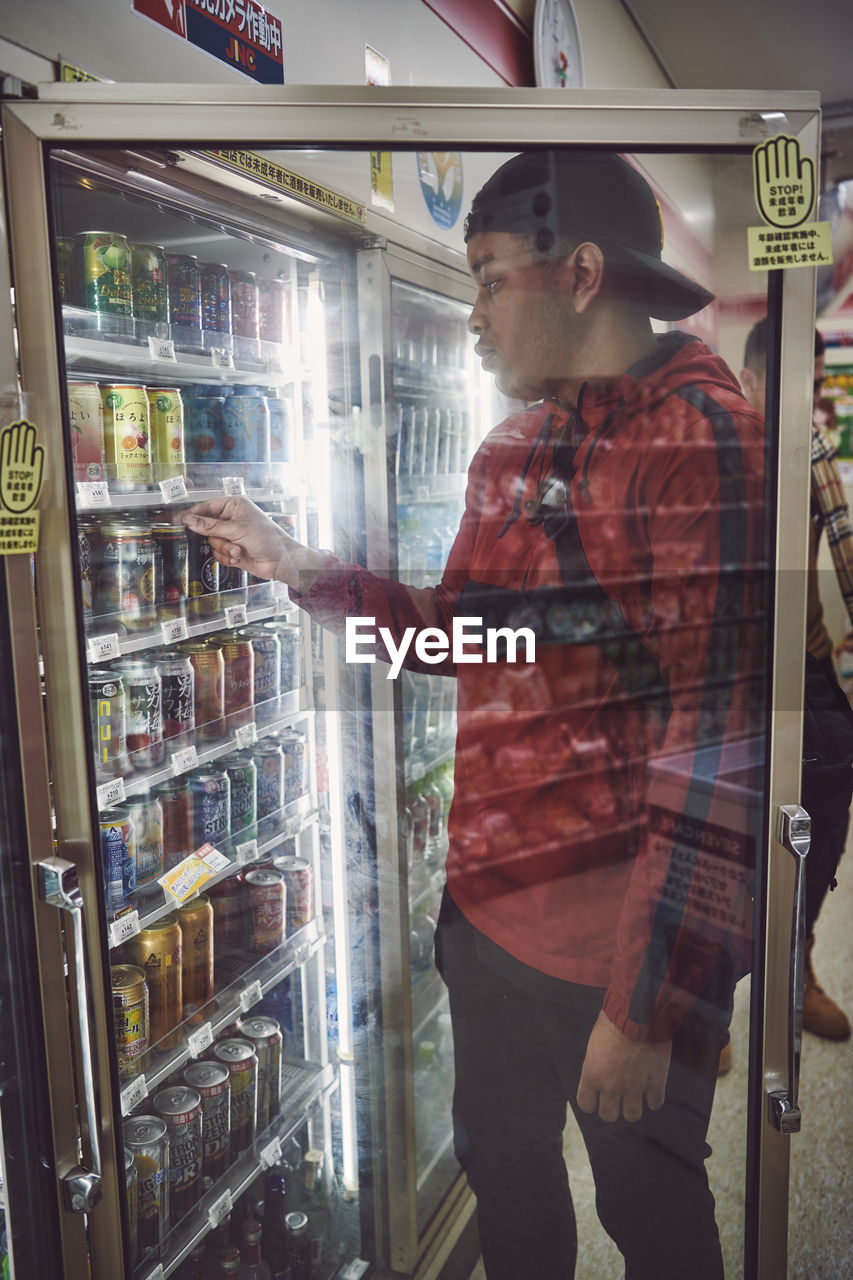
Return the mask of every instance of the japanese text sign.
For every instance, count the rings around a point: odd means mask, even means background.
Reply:
[[[133,10],[205,52],[255,80],[267,84],[284,84],[283,29],[281,20],[255,0],[132,0]]]
[[[44,467],[44,447],[38,443],[38,431],[35,425],[24,419],[5,425],[0,432],[0,555],[35,552],[38,546],[39,512],[34,509],[41,495]]]
[[[756,206],[765,226],[747,228],[750,271],[757,271],[804,266],[819,266],[833,262],[830,227],[827,222],[809,223],[815,206],[816,189],[814,161],[801,155],[799,140],[783,133],[757,146],[753,153],[753,177]]]

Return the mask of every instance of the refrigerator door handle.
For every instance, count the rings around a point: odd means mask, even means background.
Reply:
[[[778,811],[777,838],[795,859],[795,872],[789,973],[787,1082],[769,1076],[766,1083],[772,1122],[778,1131],[784,1134],[800,1132],[801,1114],[798,1104],[798,1090],[802,1035],[803,985],[805,942],[805,860],[810,848],[811,818],[801,805],[782,805]]]
[[[81,1076],[84,1093],[84,1106],[89,1139],[91,1169],[78,1165],[61,1177],[67,1208],[76,1213],[89,1213],[102,1197],[102,1171],[95,1080],[93,1045],[89,1013],[89,994],[90,986],[85,946],[85,927],[83,913],[83,898],[75,865],[60,858],[53,858],[38,863],[40,893],[43,901],[68,914],[72,928],[81,1056]]]

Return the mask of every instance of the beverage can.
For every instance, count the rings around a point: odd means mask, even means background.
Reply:
[[[155,623],[159,590],[155,541],[148,528],[142,525],[111,522],[100,524],[93,595],[96,616],[109,618],[128,631],[146,630]]]
[[[179,652],[189,659],[193,669],[195,698],[195,719],[198,736],[205,741],[215,740],[224,736],[226,729],[224,714],[224,657],[220,649],[202,642],[191,641],[179,645]]]
[[[147,388],[147,395],[154,481],[158,483],[168,479],[187,477],[185,445],[184,412],[180,390],[172,388]]]
[[[194,617],[208,617],[219,610],[219,575],[220,567],[214,555],[213,548],[204,536],[191,530],[187,530],[187,545],[188,549],[187,572],[188,613]]]
[[[193,829],[191,788],[185,777],[181,776],[167,780],[156,787],[154,793],[161,804],[162,816],[163,860],[164,871],[170,871],[193,852]]]
[[[101,393],[104,412],[104,439],[107,476],[119,491],[131,492],[152,487],[154,479],[147,392],[144,386],[137,384],[101,384]]]
[[[267,400],[270,416],[270,460],[274,463],[283,463],[290,461],[293,432],[293,418],[291,401],[283,397],[271,397]]]
[[[230,1104],[230,1160],[234,1160],[253,1143],[256,1131],[257,1091],[257,1058],[251,1043],[242,1039],[230,1038],[215,1044],[213,1051],[213,1059],[228,1067],[231,1087]]]
[[[122,961],[140,967],[145,973],[149,996],[150,1046],[170,1049],[180,1043],[180,1036],[174,1033],[182,1018],[182,938],[177,913],[171,912],[123,944],[120,950]]]
[[[68,405],[71,434],[73,476],[76,482],[102,482],[107,476],[106,466],[104,422],[104,408],[99,385],[93,382],[68,381]]]
[[[287,930],[298,929],[314,918],[314,892],[313,869],[309,860],[294,856],[285,856],[273,858],[273,865],[284,877],[287,888],[286,898],[287,904]]]
[[[303,640],[301,627],[295,623],[270,622],[264,625],[266,630],[278,635],[280,650],[280,690],[282,695],[298,690],[302,683],[302,652]]]
[[[204,262],[200,264],[200,273],[202,328],[209,331],[231,335],[232,329],[231,287],[227,265]]]
[[[133,313],[131,250],[127,238],[120,234],[106,231],[86,231],[75,236],[75,258],[77,278],[80,283],[80,300],[83,307],[104,315],[130,317]]]
[[[284,758],[280,743],[269,741],[258,744],[251,752],[257,771],[257,787],[258,791],[257,812],[259,821],[280,810],[284,804]]]
[[[196,1090],[200,1097],[202,1109],[202,1177],[216,1181],[227,1170],[230,1159],[230,1075],[228,1067],[224,1064],[213,1061],[196,1061],[187,1066],[183,1074],[184,1083]]]
[[[100,836],[102,871],[105,884],[105,899],[108,918],[121,911],[129,894],[136,890],[136,862],[133,824],[127,810],[117,806],[100,817]]]
[[[166,1123],[170,1150],[170,1214],[173,1224],[183,1217],[197,1202],[201,1193],[202,1146],[202,1107],[199,1092],[188,1085],[176,1085],[160,1089],[153,1097],[153,1111]]]
[[[153,524],[152,529],[158,561],[160,584],[160,603],[158,615],[161,620],[168,620],[185,616],[187,606],[188,586],[188,546],[187,531],[184,525],[163,522]]]
[[[98,534],[98,526],[94,520],[78,520],[78,563],[81,586],[81,599],[84,627],[88,627],[94,617],[94,594],[96,541]]]
[[[135,318],[151,324],[169,324],[166,256],[164,246],[131,243],[133,313]]]
[[[206,767],[195,771],[189,775],[192,794],[193,816],[193,839],[195,849],[207,843],[215,847],[227,839],[230,827],[230,783],[227,773],[223,770],[212,767]]]
[[[214,996],[214,959],[213,910],[209,896],[200,893],[196,898],[180,907],[177,912],[182,932],[182,988],[184,1020],[198,1022],[202,1020],[200,1012]]]
[[[138,1173],[132,1151],[125,1146],[124,1150],[125,1164],[125,1182],[128,1216],[129,1250],[132,1266],[138,1261]]]
[[[163,731],[164,740],[172,743],[173,749],[179,742],[188,740],[195,728],[195,674],[191,658],[183,653],[157,649],[152,655],[161,678]]]
[[[263,703],[277,701],[280,693],[281,665],[281,646],[278,634],[261,626],[252,626],[241,630],[238,635],[249,640],[252,647],[254,663],[254,701],[256,710],[260,710]]]
[[[258,290],[255,272],[230,271],[229,276],[231,287],[232,317],[232,333],[236,336],[257,340],[259,332]]]
[[[164,857],[162,833],[163,824],[162,807],[158,798],[147,789],[127,800],[126,808],[133,825],[136,856],[136,887],[141,887],[157,879],[164,872]]]
[[[254,1047],[257,1059],[257,1129],[260,1133],[280,1113],[283,1037],[279,1023],[273,1018],[258,1016],[247,1016],[239,1019],[237,1025],[239,1036],[249,1041]]]
[[[307,736],[304,732],[296,729],[290,729],[275,734],[276,739],[281,745],[284,758],[284,803],[289,804],[307,794],[309,789],[308,747]]]
[[[247,756],[236,753],[223,758],[220,763],[227,773],[230,781],[231,816],[231,835],[233,841],[256,826],[257,820],[257,771],[253,760]]]
[[[221,649],[224,665],[224,708],[229,731],[254,720],[254,654],[250,640],[237,633],[224,633],[210,640],[211,646]]]
[[[168,253],[167,258],[167,275],[169,308],[172,325],[193,330],[201,330],[201,295],[199,262],[197,256]]]
[[[142,771],[160,766],[165,757],[162,721],[162,679],[156,664],[149,659],[126,657],[112,664],[112,669],[123,681],[126,692],[126,743],[132,768]]]
[[[123,1137],[125,1146],[132,1152],[138,1176],[137,1236],[139,1257],[143,1259],[158,1250],[169,1229],[169,1147],[166,1124],[160,1116],[148,1115],[129,1116],[124,1122]]]
[[[126,689],[122,678],[111,670],[94,668],[89,670],[89,691],[93,738],[93,745],[97,780],[104,781],[123,776],[131,771],[126,742],[127,710]]]
[[[303,1211],[294,1211],[286,1215],[285,1219],[290,1257],[291,1273],[291,1280],[311,1280],[313,1266],[312,1259],[311,1242],[308,1229],[308,1217]]]
[[[149,1044],[149,1021],[148,992],[144,971],[136,966],[120,964],[111,967],[114,1028],[117,1048],[119,1076],[123,1081],[137,1077],[141,1069],[141,1063]]]
[[[194,395],[187,394],[183,397],[184,409],[185,444],[190,477],[203,487],[211,487],[222,472],[220,465],[222,454],[222,419],[225,401],[224,396]]]
[[[267,477],[271,453],[271,424],[269,403],[266,397],[242,394],[225,398],[222,414],[221,454],[224,474],[243,475],[248,484],[263,484]]]
[[[265,954],[284,944],[286,930],[286,888],[283,873],[274,868],[254,868],[245,874],[250,922],[251,949],[257,954]]]
[[[287,311],[289,292],[286,282],[281,279],[258,278],[256,282],[258,294],[259,337],[263,340],[280,344],[286,341],[287,333]]]
[[[208,888],[208,895],[211,901],[214,915],[214,939],[216,952],[228,947],[238,947],[245,942],[245,887],[242,875],[236,875],[216,883]]]

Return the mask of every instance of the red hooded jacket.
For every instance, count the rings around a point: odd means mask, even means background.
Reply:
[[[453,617],[483,618],[484,627],[529,627],[536,636],[536,662],[505,661],[427,666],[408,656],[407,667],[457,676],[458,712],[454,799],[449,821],[448,890],[474,927],[527,966],[569,982],[606,988],[604,1011],[632,1039],[669,1039],[725,950],[741,973],[748,967],[751,920],[750,871],[761,822],[754,746],[763,731],[767,650],[763,421],[746,403],[732,374],[707,346],[676,332],[659,339],[659,352],[605,386],[585,386],[574,411],[546,401],[501,423],[485,438],[469,469],[465,511],[440,584],[422,591],[332,560],[300,603],[317,619],[340,630],[346,616],[372,617],[398,638],[406,627],[451,629]]]

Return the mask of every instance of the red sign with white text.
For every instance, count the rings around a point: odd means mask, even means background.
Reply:
[[[260,83],[284,84],[283,29],[281,20],[255,0],[131,0],[134,11],[181,37],[189,43]]]
[[[134,11],[180,36],[186,36],[186,25],[184,7],[184,0],[132,0],[132,6]]]

